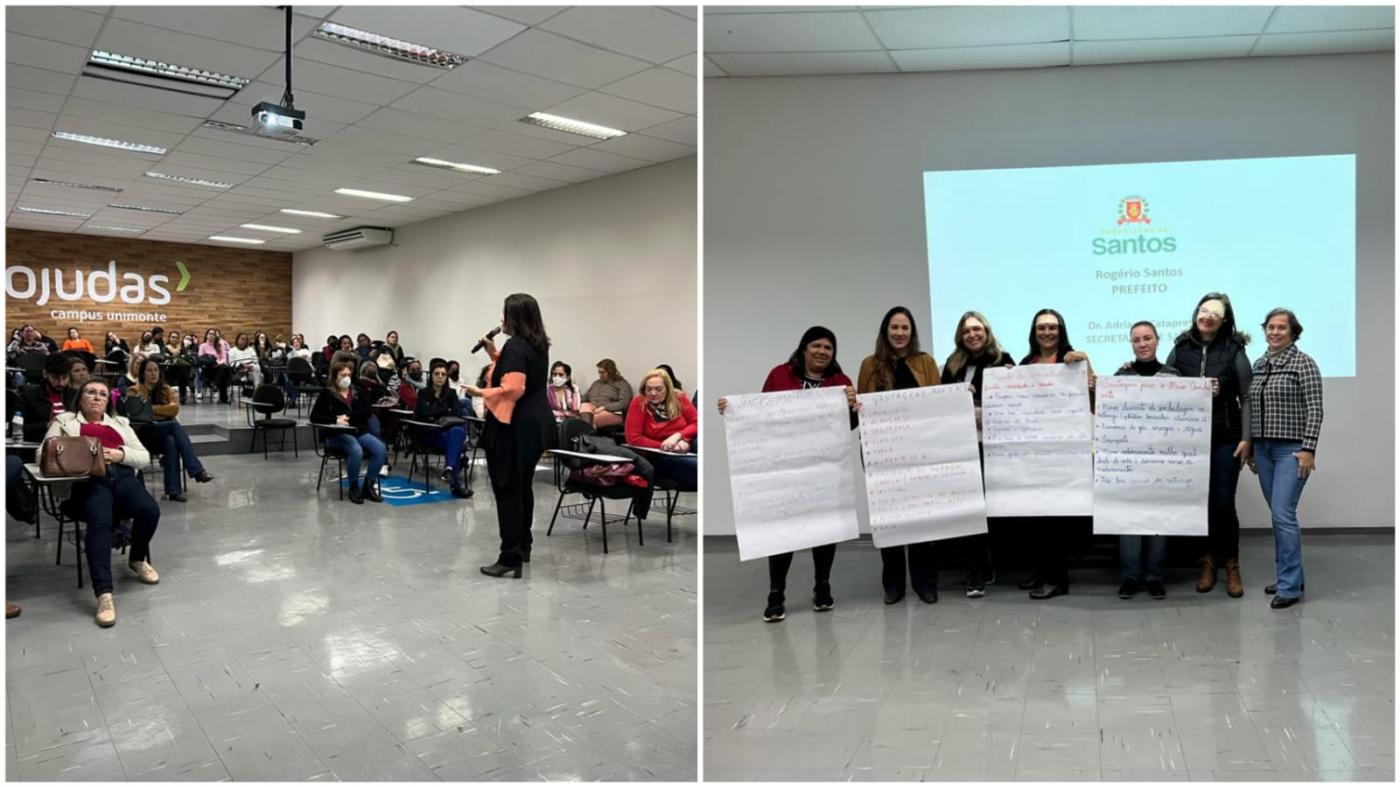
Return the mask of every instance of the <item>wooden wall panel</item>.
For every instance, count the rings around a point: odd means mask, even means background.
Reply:
[[[69,327],[75,324],[100,352],[103,334],[110,329],[133,345],[143,331],[155,325],[201,335],[209,327],[219,328],[231,342],[236,333],[263,330],[274,337],[279,333],[290,336],[292,307],[292,253],[29,230],[6,229],[6,336],[21,324],[31,323],[61,344]],[[109,290],[105,275],[114,260],[116,295],[105,303],[95,299],[87,284],[96,283],[97,295],[107,297]],[[75,273],[81,273],[85,284],[77,300],[60,299],[55,291],[58,283],[69,296],[75,295]],[[139,303],[123,302],[122,287],[133,300],[137,296],[136,277],[141,278],[144,296]],[[184,291],[176,291],[181,278],[177,260],[188,269],[190,277]],[[168,293],[168,300],[148,284],[162,275],[153,282]],[[42,303],[47,278],[48,300]],[[93,272],[103,272],[92,282]]]

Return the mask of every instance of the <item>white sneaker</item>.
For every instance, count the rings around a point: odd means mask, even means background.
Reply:
[[[113,595],[111,592],[102,594],[97,597],[97,608],[95,616],[95,620],[98,625],[102,627],[109,627],[115,624],[116,620],[116,614],[114,604]]]
[[[159,583],[159,575],[147,560],[138,562],[128,562],[128,568],[136,574],[142,583],[154,585]]]
[[[385,466],[381,466],[381,469],[378,474],[382,477],[387,477],[390,473],[390,469],[387,465]]]

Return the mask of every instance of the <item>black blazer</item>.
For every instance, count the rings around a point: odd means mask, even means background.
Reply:
[[[430,384],[428,388],[418,392],[416,404],[414,411],[414,420],[429,422],[435,422],[440,418],[446,416],[453,416],[460,417],[460,401],[450,382],[443,388],[443,395],[439,398],[433,398]]]
[[[349,416],[349,425],[355,428],[357,436],[367,433],[369,417],[373,414],[370,401],[362,393],[355,391],[352,385],[351,401],[347,403],[339,396],[327,389],[320,392],[309,415],[309,421],[314,424],[335,424],[337,417],[341,415]]]

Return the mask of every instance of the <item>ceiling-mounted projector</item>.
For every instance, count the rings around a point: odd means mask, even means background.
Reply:
[[[251,113],[254,123],[254,130],[266,135],[280,137],[293,136],[298,134],[304,129],[305,111],[267,101],[263,101],[254,106]]]

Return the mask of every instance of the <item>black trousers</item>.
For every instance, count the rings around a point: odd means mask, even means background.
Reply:
[[[523,554],[532,546],[532,527],[534,507],[533,484],[535,467],[544,451],[543,439],[530,424],[504,425],[493,420],[488,423],[483,438],[489,476],[496,504],[501,545],[498,563],[515,568],[523,563]]]
[[[1239,441],[1226,436],[1213,438],[1210,461],[1207,550],[1219,566],[1238,557],[1240,525],[1236,507],[1236,491],[1241,469],[1240,460],[1233,456]]]
[[[157,528],[160,516],[159,506],[131,468],[124,465],[109,465],[107,475],[74,485],[73,503],[83,514],[87,526],[85,548],[93,590],[96,595],[113,592],[111,554],[114,523],[130,517],[133,522],[127,560],[134,562],[150,560],[150,543]]]
[[[881,548],[881,556],[883,565],[882,578],[883,588],[888,591],[901,591],[905,589],[906,562],[910,587],[917,593],[930,590],[936,587],[938,580],[937,570],[934,564],[933,542],[924,542],[902,546]],[[906,561],[906,549],[909,554]]]
[[[814,565],[815,584],[829,584],[830,574],[836,551],[836,543],[813,547],[811,551]],[[793,561],[793,552],[769,556],[770,591],[785,592],[787,576]]]

